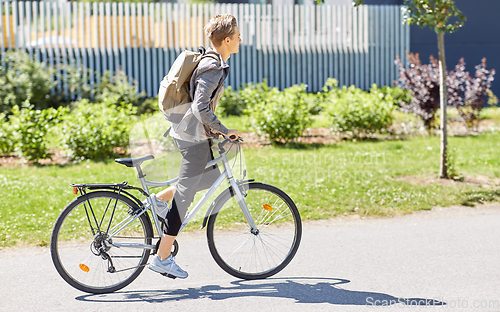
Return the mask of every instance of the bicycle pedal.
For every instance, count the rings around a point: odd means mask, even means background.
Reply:
[[[173,278],[171,279],[176,279],[177,277],[173,275],[165,273],[162,273],[160,274],[166,277]]]

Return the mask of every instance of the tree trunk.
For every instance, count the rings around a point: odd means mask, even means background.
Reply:
[[[440,85],[440,97],[441,119],[441,151],[440,172],[439,177],[443,179],[448,179],[447,170],[447,116],[446,112],[447,102],[447,96],[446,73],[445,53],[444,42],[444,33],[438,33],[438,39],[439,61]]]

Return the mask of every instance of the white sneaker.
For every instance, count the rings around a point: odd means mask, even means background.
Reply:
[[[175,258],[171,255],[167,258],[161,261],[159,257],[160,256],[156,255],[153,260],[148,267],[153,271],[159,273],[168,277],[175,278],[177,277],[182,278],[188,278],[188,273],[180,268],[175,262]]]

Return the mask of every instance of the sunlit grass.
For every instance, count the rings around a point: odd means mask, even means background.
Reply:
[[[296,203],[303,219],[322,219],[342,215],[357,214],[363,216],[392,216],[434,207],[460,204],[471,205],[483,202],[500,200],[500,187],[475,187],[458,181],[451,186],[443,186],[435,181],[426,185],[399,181],[399,176],[437,177],[439,168],[439,137],[416,137],[407,140],[344,142],[320,148],[306,147],[299,149],[267,146],[259,149],[252,148],[244,149],[248,172],[248,177],[264,183],[273,184],[287,192]],[[54,223],[61,210],[76,197],[69,183],[92,183],[120,182],[127,180],[131,184],[138,186],[134,170],[112,162],[87,162],[74,165],[35,167],[0,167],[0,246],[48,244]],[[500,133],[492,132],[477,136],[449,138],[449,148],[455,152],[455,166],[459,174],[467,176],[485,176],[492,179],[500,177]],[[199,228],[204,215],[203,208],[195,222],[188,229]]]

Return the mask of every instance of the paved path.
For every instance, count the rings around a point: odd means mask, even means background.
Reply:
[[[212,259],[207,246],[204,232],[182,234],[179,238],[181,251],[176,260],[191,274],[187,280],[173,280],[165,278],[146,269],[137,280],[117,293],[101,295],[89,295],[73,289],[62,280],[54,269],[47,248],[6,249],[0,251],[0,311],[254,311],[370,311],[374,310],[441,311],[500,311],[500,205],[494,204],[473,208],[457,207],[436,209],[395,218],[373,219],[345,218],[305,223],[302,243],[295,258],[287,268],[273,278],[257,281],[241,281],[233,278],[220,269]],[[373,308],[375,304],[389,306]]]

